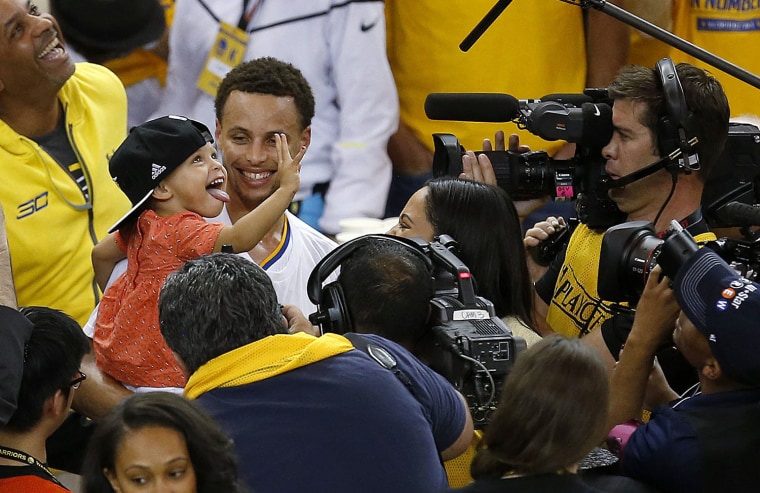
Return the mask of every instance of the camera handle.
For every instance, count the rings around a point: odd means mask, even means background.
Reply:
[[[622,22],[704,62],[760,90],[760,77],[677,36],[605,0],[559,0],[585,9],[594,8]],[[460,45],[461,51],[467,51],[480,37],[504,10],[508,7],[512,0],[499,0],[494,6],[467,36]]]

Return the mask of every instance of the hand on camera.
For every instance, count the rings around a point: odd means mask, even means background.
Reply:
[[[670,286],[670,279],[663,275],[661,268],[658,264],[650,273],[643,292],[636,306],[636,312],[632,332],[637,329],[650,342],[655,345],[667,340],[672,336],[680,309],[678,303]]]
[[[476,156],[473,151],[467,151],[462,158],[463,171],[459,176],[460,179],[466,179],[491,185],[498,185],[495,173],[491,162],[487,155],[481,154]],[[520,222],[528,215],[547,203],[549,196],[534,199],[519,201],[513,201],[517,211]],[[504,131],[497,131],[494,138],[495,146],[489,138],[483,139],[483,151],[506,151]],[[519,144],[519,137],[516,133],[509,136],[509,151],[514,152],[521,153],[530,152],[529,146]]]
[[[545,205],[549,199],[549,195],[529,200],[513,200],[516,209],[521,223],[529,215]],[[530,146],[519,144],[519,137],[516,133],[509,136],[509,151],[513,152],[522,153],[530,152]],[[504,132],[498,131],[495,136],[495,140],[497,149],[504,150]],[[490,146],[490,141],[484,139],[484,149]]]
[[[468,151],[462,156],[463,171],[459,176],[460,179],[466,179],[491,185],[498,185],[491,161],[486,155],[482,154],[476,156],[473,151]],[[483,151],[506,151],[504,131],[499,130],[495,134],[494,138],[495,146],[489,138],[483,139]],[[509,138],[509,151],[522,153],[531,151],[529,147],[524,145],[519,145],[519,138],[517,134],[512,134]]]
[[[462,157],[462,167],[463,171],[459,176],[460,179],[465,179],[496,186],[497,182],[494,170],[491,161],[486,155],[482,154],[477,155],[472,151],[467,151]],[[505,150],[504,131],[497,131],[495,135],[496,146],[496,150],[501,151]],[[483,151],[489,151],[494,150],[489,138],[483,140]]]
[[[559,232],[562,227],[566,227],[566,223],[563,217],[549,217],[544,221],[538,222],[531,228],[527,230],[524,239],[524,244],[526,248],[536,247],[543,241],[549,239],[550,236]]]
[[[462,163],[463,171],[459,176],[460,179],[465,179],[491,185],[497,185],[496,177],[490,159],[484,154],[475,155],[474,151],[467,151],[462,157]]]
[[[286,325],[289,333],[293,334],[298,332],[302,332],[319,337],[321,335],[318,327],[313,326],[309,320],[304,315],[296,305],[282,305],[282,314],[286,321]]]

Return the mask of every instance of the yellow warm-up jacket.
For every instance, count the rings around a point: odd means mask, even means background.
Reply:
[[[68,313],[83,325],[99,298],[91,258],[91,249],[106,232],[130,207],[129,201],[113,181],[108,171],[108,160],[126,136],[126,95],[120,80],[106,68],[86,63],[76,65],[76,71],[59,92],[59,99],[65,112],[66,133],[84,173],[90,193],[89,201],[75,182],[59,164],[34,141],[17,133],[0,120],[0,167],[3,177],[0,181],[0,203],[5,213],[6,228],[13,275],[19,306],[38,305],[56,308]]]

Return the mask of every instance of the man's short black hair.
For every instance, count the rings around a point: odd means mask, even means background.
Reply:
[[[28,318],[34,327],[30,338],[25,346],[23,375],[18,398],[18,408],[5,427],[9,430],[20,433],[27,432],[40,422],[43,412],[44,403],[60,389],[67,397],[71,389],[71,383],[76,375],[84,355],[89,352],[89,341],[78,323],[68,315],[61,311],[45,307],[32,306],[23,308],[19,311]]]
[[[378,240],[358,249],[342,263],[338,280],[343,290],[345,299],[355,331],[377,334],[400,343],[408,343],[413,344],[421,338],[427,328],[430,300],[433,295],[432,273],[424,261],[409,248],[392,242]]]
[[[159,298],[159,315],[161,330],[168,346],[181,357],[189,372],[194,373],[198,368],[212,359],[245,345],[271,335],[287,333],[282,314],[271,280],[260,266],[235,254],[217,253],[191,260],[167,278]]]
[[[221,123],[226,102],[230,94],[236,90],[246,93],[256,93],[281,97],[293,97],[295,105],[300,117],[300,125],[302,130],[310,126],[315,112],[315,101],[310,85],[301,72],[293,65],[271,57],[263,57],[239,64],[228,73],[218,87],[215,103],[216,117]]]

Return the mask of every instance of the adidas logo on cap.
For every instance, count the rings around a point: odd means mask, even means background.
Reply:
[[[153,163],[151,168],[152,170],[151,175],[151,179],[154,180],[164,171],[165,171],[167,167]]]

